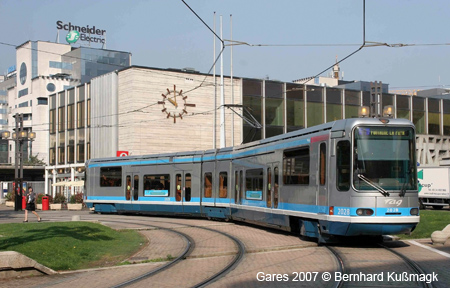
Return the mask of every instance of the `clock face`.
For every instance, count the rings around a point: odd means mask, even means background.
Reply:
[[[162,101],[158,101],[158,105],[159,104],[163,106],[162,112],[166,115],[166,118],[172,118],[175,124],[177,118],[183,119],[183,115],[187,114],[187,107],[194,107],[197,105],[187,103],[186,99],[189,97],[183,95],[183,90],[176,91],[176,85],[174,85],[173,90],[167,88],[167,92],[162,94]]]

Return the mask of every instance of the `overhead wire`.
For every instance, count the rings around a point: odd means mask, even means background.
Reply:
[[[246,42],[234,40],[221,39],[205,22],[184,0],[181,0],[188,8],[219,40],[222,44],[222,49],[220,53],[209,70],[207,74],[209,74],[217,62],[220,56],[223,52],[226,46],[235,45],[244,45],[254,47],[326,47],[349,46],[355,46],[360,44],[347,44],[343,43],[331,44],[257,44],[251,44]],[[411,46],[435,46],[450,45],[450,43],[398,43],[392,44],[380,42],[371,42],[365,40],[365,0],[363,3],[363,42],[359,48],[340,60],[315,75],[315,76],[306,78],[305,83],[310,80],[317,77],[337,64],[341,63],[366,47],[376,47],[383,46],[397,48]],[[105,115],[91,118],[91,119],[109,117],[137,112],[150,113],[150,112],[141,111],[145,109],[158,104],[157,102],[135,109],[120,113],[116,113],[109,115]],[[93,60],[80,57],[66,55],[67,57],[81,60],[109,65],[116,67],[127,68],[127,66],[109,63],[105,63],[101,61],[93,61]],[[143,70],[146,72],[151,73],[155,73],[160,75],[178,78],[185,78],[185,76],[178,76],[171,73],[164,73],[163,71]],[[205,77],[198,86],[184,92],[186,94],[202,87],[205,87],[204,83],[208,83],[206,80],[209,75],[205,75]],[[62,54],[29,47],[23,47],[23,48],[61,56]],[[198,112],[185,116],[193,116],[208,113],[208,111],[203,112]],[[8,43],[0,42],[1,45],[16,47],[19,46]],[[212,80],[208,86],[214,86],[215,84]],[[229,42],[232,44],[225,45],[225,41]],[[286,91],[281,93],[283,94],[289,92]],[[209,111],[217,110],[217,108]],[[40,125],[47,125],[45,124],[37,124]]]

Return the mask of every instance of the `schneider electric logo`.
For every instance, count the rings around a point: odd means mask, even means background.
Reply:
[[[72,25],[72,22],[65,23],[62,21],[57,21],[56,26],[58,30],[65,30],[69,32],[66,37],[66,41],[70,44],[77,42],[78,40],[82,41],[105,44],[106,40],[106,30],[96,28],[96,26],[89,27],[89,25],[83,26]]]
[[[73,30],[69,32],[66,37],[66,41],[70,44],[74,43],[79,39],[80,35],[78,31],[74,30]]]

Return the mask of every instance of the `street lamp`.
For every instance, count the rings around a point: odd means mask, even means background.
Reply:
[[[22,210],[18,208],[22,206],[22,200],[23,192],[22,194],[23,184],[23,145],[24,141],[33,141],[36,137],[36,132],[27,132],[23,127],[23,114],[15,114],[16,125],[15,132],[12,133],[11,139],[8,139],[11,134],[8,130],[1,133],[2,139],[15,142],[15,177],[14,181],[15,185],[15,211]]]

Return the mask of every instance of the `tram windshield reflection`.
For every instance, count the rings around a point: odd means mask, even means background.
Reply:
[[[358,175],[361,175],[371,182],[384,189],[389,190],[408,190],[417,189],[417,184],[414,176],[416,167],[415,154],[415,140],[413,128],[408,127],[357,127],[354,132],[354,173],[353,181],[354,187],[358,190],[375,190],[373,185],[369,185],[367,181],[362,181]]]

